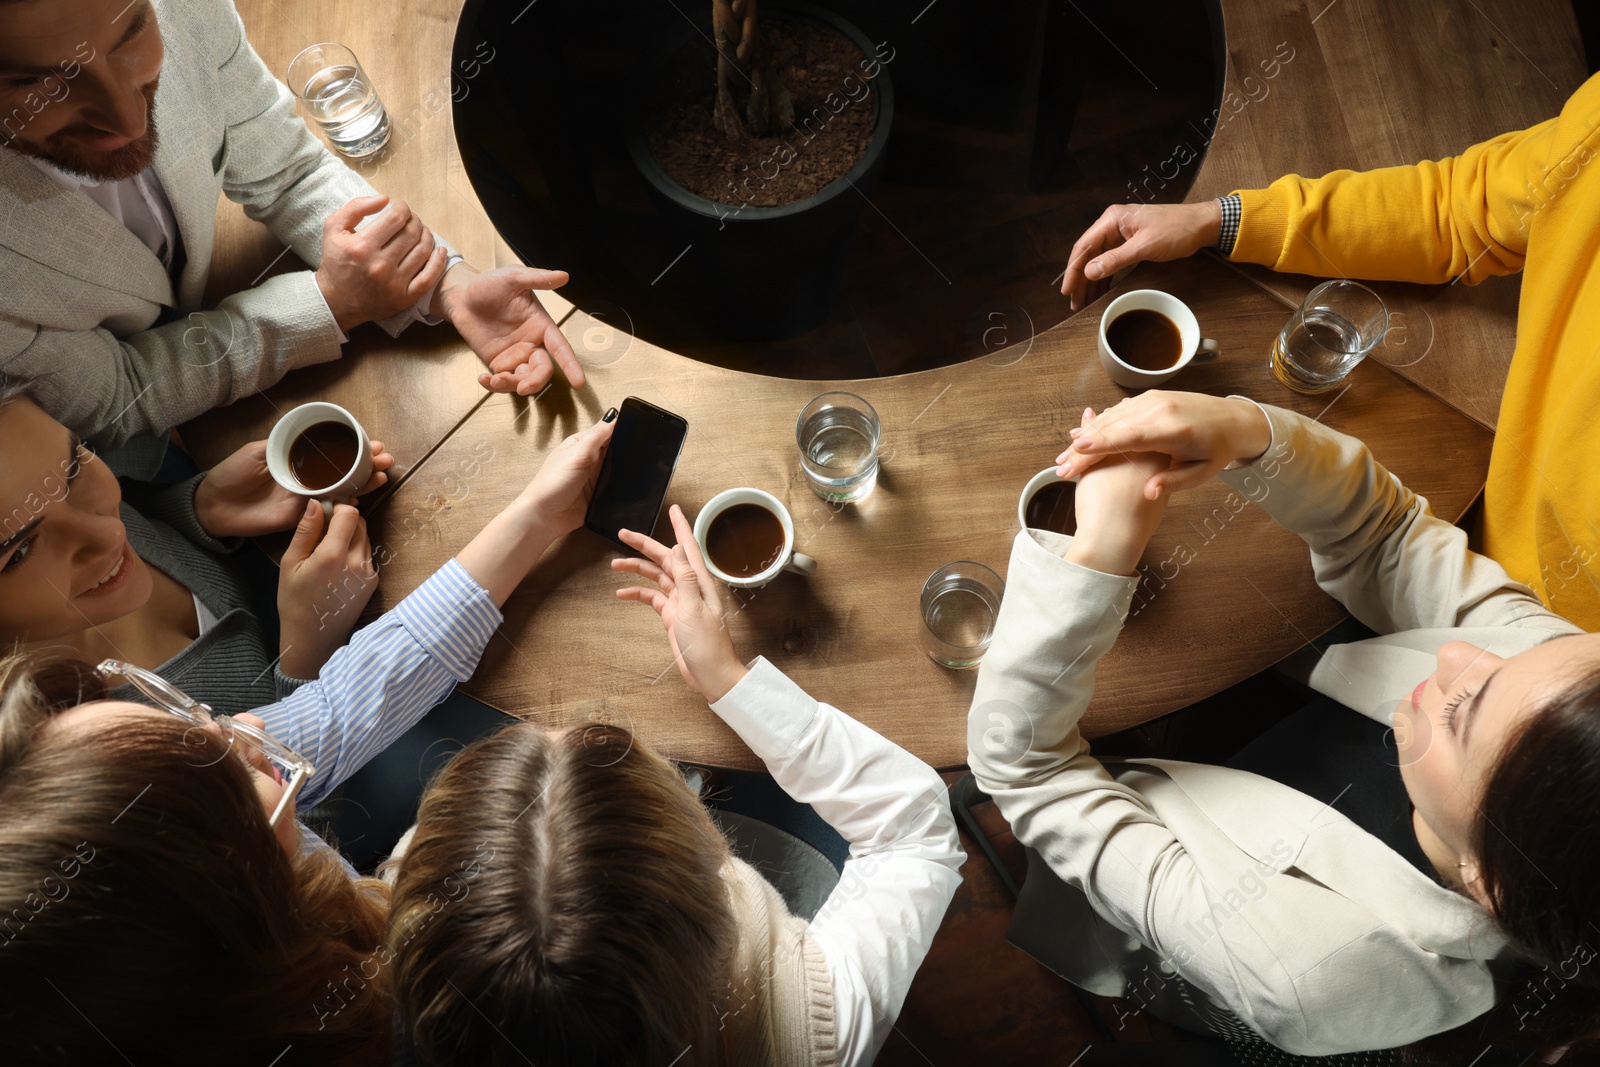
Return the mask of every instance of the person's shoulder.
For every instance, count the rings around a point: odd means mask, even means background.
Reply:
[[[167,54],[165,62],[198,62],[217,66],[234,52],[237,44],[236,11],[230,0],[152,0]]]

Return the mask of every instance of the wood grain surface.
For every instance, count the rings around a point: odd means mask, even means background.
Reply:
[[[1388,0],[1220,0],[1226,37],[1227,70],[1220,112],[1214,124],[1197,130],[1192,146],[1204,149],[1187,200],[1205,200],[1239,189],[1263,187],[1286,173],[1317,176],[1339,169],[1366,170],[1452,156],[1492,136],[1537,124],[1554,116],[1586,77],[1582,46],[1569,0],[1468,0],[1464,2],[1393,3]],[[1433,288],[1380,282],[1375,288],[1400,313],[1411,344],[1405,352],[1380,352],[1377,358],[1487,427],[1493,428],[1514,346],[1520,279],[1513,277]],[[1263,268],[1245,267],[1246,275],[1294,307],[1321,278],[1275,274]],[[1324,276],[1343,276],[1336,262],[1329,262]]]
[[[791,508],[802,548],[821,562],[814,578],[781,577],[765,589],[728,600],[740,652],[767,656],[807,687],[940,767],[965,762],[965,716],[975,676],[934,666],[919,650],[917,596],[937,565],[972,558],[1005,572],[1021,484],[1051,461],[1085,405],[1104,406],[1124,395],[1100,371],[1094,350],[1099,307],[1058,327],[966,365],[860,382],[802,382],[749,375],[698,364],[572,311],[563,328],[591,370],[590,386],[575,392],[559,385],[538,403],[480,392],[475,358],[447,327],[413,329],[396,342],[363,327],[338,363],[298,372],[266,394],[195,421],[186,434],[204,461],[266,433],[278,410],[312,397],[344,403],[395,452],[404,479],[372,517],[374,539],[388,550],[378,607],[390,607],[460,547],[529,480],[555,442],[632,394],[686,415],[692,431],[669,497],[692,513],[718,490],[742,484],[770,490]],[[1267,182],[1281,174],[1414,162],[1553,114],[1582,73],[1562,0],[1385,5],[1375,0],[1225,0],[1230,88],[1255,98],[1223,124],[1195,173],[1194,199]],[[1250,273],[1206,258],[1141,270],[1123,286],[1168,289],[1189,303],[1226,355],[1217,363],[1184,371],[1173,387],[1248,394],[1301,411],[1368,440],[1379,457],[1450,519],[1462,513],[1483,483],[1495,409],[1514,337],[1515,280],[1440,292],[1385,290],[1398,309],[1420,308],[1411,351],[1392,346],[1356,371],[1346,392],[1306,398],[1279,387],[1266,371],[1267,346],[1310,279]],[[1216,484],[1179,499],[1145,556],[1154,570],[1176,576],[1141,586],[1139,611],[1102,667],[1086,730],[1100,736],[1180,707],[1262,669],[1338,622],[1343,611],[1314,587],[1303,544]],[[615,601],[610,546],[581,530],[560,543],[507,605],[506,620],[467,690],[490,703],[547,726],[593,720],[625,723],[670,755],[732,766],[753,766],[753,758],[678,678],[657,619],[644,607]],[[306,43],[336,39],[356,49],[396,122],[396,136],[372,181],[409,202],[479,267],[509,257],[467,185],[452,135],[448,93],[463,91],[450,67],[456,0],[407,0],[384,14],[299,0],[239,0],[252,43],[276,72]],[[869,501],[835,510],[814,497],[799,474],[793,419],[810,396],[836,386],[863,394],[884,421],[884,475]],[[225,204],[219,210],[217,294],[292,264],[266,233]],[[1263,95],[1242,82],[1284,40],[1296,50]]]
[[[736,645],[744,656],[765,655],[818,698],[834,703],[938,767],[964,763],[966,716],[975,674],[937,667],[919,648],[919,589],[935,567],[966,558],[1006,572],[1021,487],[1054,458],[1086,405],[1101,409],[1127,394],[1107,380],[1095,354],[1098,310],[989,358],[931,372],[853,382],[819,383],[760,377],[699,364],[573,315],[568,333],[591,362],[591,387],[535,406],[498,397],[484,404],[375,515],[372,534],[388,551],[379,600],[388,607],[426,577],[520,491],[560,439],[632,394],[686,416],[691,430],[668,498],[691,516],[721,489],[748,485],[774,493],[794,515],[798,548],[820,562],[810,579],[785,574],[756,592],[724,590]],[[1177,499],[1144,558],[1155,576],[1140,588],[1140,609],[1101,668],[1086,731],[1101,735],[1176,709],[1265,668],[1340,621],[1343,610],[1314,586],[1304,544],[1217,482]],[[506,606],[506,619],[467,690],[486,702],[549,727],[593,720],[623,723],[672,756],[732,766],[750,765],[753,758],[680,679],[658,620],[647,608],[615,601],[614,590],[631,582],[608,567],[615,550],[581,529],[560,543]],[[1217,394],[1240,392],[1305,413],[1370,441],[1376,454],[1447,517],[1457,517],[1480,488],[1492,435],[1375,363],[1358,368],[1346,391],[1308,398],[1279,387],[1266,368],[1267,345],[1283,319],[1282,305],[1213,262],[1196,260],[1143,269],[1136,281],[1180,296],[1225,351],[1220,361],[1184,370],[1172,385]],[[833,387],[857,392],[875,405],[883,425],[883,466],[878,489],[866,502],[835,509],[814,496],[799,469],[794,419],[809,398]]]

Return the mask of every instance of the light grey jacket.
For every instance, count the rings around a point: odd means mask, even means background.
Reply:
[[[1463,1024],[1494,1005],[1493,981],[1486,962],[1504,949],[1504,939],[1478,904],[1443,887],[1340,813],[1287,786],[1234,768],[1139,759],[1107,768],[1091,755],[1076,726],[1092,696],[1095,662],[1113,645],[1137,580],[1090,571],[1060,558],[1070,538],[1025,531],[1016,541],[994,641],[981,669],[969,721],[969,757],[974,774],[1024,842],[1072,889],[1060,894],[1058,936],[1069,949],[1064,977],[1104,995],[1150,996],[1175,972],[1283,1050],[1312,1055],[1397,1046]],[[1309,679],[1315,689],[1381,721],[1435,668],[1434,653],[1447,640],[1467,640],[1506,657],[1579,628],[1550,612],[1492,561],[1468,551],[1464,533],[1428,513],[1426,501],[1398,484],[1360,442],[1292,413],[1266,406],[1274,443],[1257,463],[1221,477],[1310,544],[1317,582],[1381,637],[1328,649]]]
[[[266,388],[294,368],[338,357],[338,331],[309,270],[289,273],[228,297],[214,310],[198,311],[210,268],[218,194],[225,193],[309,264],[320,263],[322,223],[330,212],[353,197],[373,193],[370,186],[323,147],[294,112],[292,97],[251,48],[236,10],[228,0],[155,0],[166,53],[154,107],[160,142],[152,165],[173,210],[186,260],[175,288],[160,260],[139,239],[81,192],[63,189],[15,151],[0,150],[0,373],[32,383],[32,396],[57,419],[104,448],[119,445],[136,435],[161,433],[195,415]],[[384,325],[393,333],[410,317],[405,311]]]

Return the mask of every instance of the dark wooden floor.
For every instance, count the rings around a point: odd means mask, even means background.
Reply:
[[[1064,1066],[1073,1062],[1087,1041],[1102,1038],[1101,1030],[1065,982],[1004,940],[1011,915],[1011,898],[974,841],[963,830],[961,843],[969,856],[962,869],[963,880],[927,958],[918,973],[901,1014],[876,1063],[881,1067],[969,1067],[973,1065]],[[1118,1042],[1172,1041],[1176,1035],[1129,1002],[1101,999],[1097,1011],[1106,1030]],[[991,803],[976,809],[987,835],[1019,882],[1026,863],[1021,848]],[[961,777],[961,771],[944,774],[948,784]]]
[[[755,345],[679,346],[683,354],[724,366],[798,378],[875,377],[961,362],[996,350],[1061,322],[1069,313],[1058,282],[1073,241],[1110,202],[1132,199],[1129,183],[1167,159],[1180,139],[1192,142],[1214,106],[1210,36],[1201,0],[1152,0],[1139,5],[1113,5],[1093,22],[1105,36],[1085,35],[1086,85],[1070,144],[1071,158],[1048,193],[1029,193],[1026,180],[1032,140],[1032,115],[1018,133],[1000,133],[956,125],[919,114],[897,113],[885,178],[863,210],[841,294],[832,315],[821,327],[797,339]],[[1182,200],[1197,161],[1155,194],[1162,201]]]

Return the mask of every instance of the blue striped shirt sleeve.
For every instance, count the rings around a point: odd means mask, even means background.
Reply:
[[[323,667],[317,680],[303,685],[278,703],[256,710],[274,738],[310,759],[316,770],[296,801],[301,810],[313,806],[444,699],[457,683],[470,677],[503,616],[489,596],[454,558],[392,609],[354,635]]]

